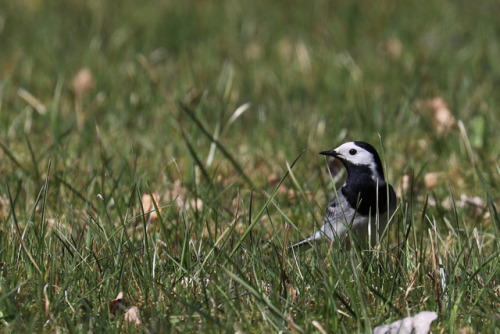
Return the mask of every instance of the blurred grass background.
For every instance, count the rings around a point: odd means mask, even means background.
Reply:
[[[161,1],[55,1],[25,0],[4,2],[0,6],[0,162],[1,232],[0,261],[2,265],[0,308],[3,330],[93,330],[119,331],[129,324],[111,314],[107,304],[123,290],[129,303],[140,307],[144,330],[313,331],[312,318],[320,322],[327,331],[369,331],[373,326],[426,309],[440,311],[439,330],[491,331],[498,325],[499,288],[498,265],[498,250],[498,196],[500,140],[499,123],[500,82],[498,1],[369,2],[363,1]],[[411,278],[391,288],[382,305],[370,303],[371,286],[387,285],[371,261],[357,299],[351,295],[355,266],[340,275],[333,256],[323,264],[315,252],[299,261],[277,259],[287,219],[299,227],[290,231],[291,240],[310,233],[323,211],[332,190],[323,158],[316,154],[348,140],[364,140],[384,149],[388,178],[399,191],[402,205],[391,244],[403,238],[402,226],[411,221],[413,241],[404,254],[411,266],[399,269],[433,294],[434,282],[425,273],[422,254],[412,257],[408,249],[430,253],[428,229],[430,225],[443,261],[450,261],[448,289],[440,285],[449,307],[420,291],[412,296],[404,295]],[[284,297],[264,297],[288,281],[303,293],[296,304],[287,289]],[[287,177],[270,206],[263,205],[291,163],[304,150],[293,169],[293,178]],[[260,287],[242,303],[238,296],[244,279]],[[240,238],[261,207],[264,214],[240,246]],[[284,279],[304,266],[311,270],[309,275]],[[247,103],[251,105],[238,118],[234,111]],[[155,207],[161,208],[159,217],[147,214]],[[245,265],[229,267],[232,260]],[[331,293],[321,301],[325,289]]]

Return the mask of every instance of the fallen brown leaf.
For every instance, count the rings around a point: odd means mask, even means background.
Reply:
[[[196,211],[201,211],[203,208],[203,200],[199,198],[195,198],[197,199],[191,199],[190,203],[191,207],[192,208],[198,210]]]
[[[187,210],[191,208],[196,210],[201,211],[203,207],[203,200],[200,198],[187,199],[186,193],[187,193],[186,189],[180,179],[177,179],[174,183],[172,188],[167,190],[164,197],[166,201],[171,201],[175,200],[177,206],[181,209]]]
[[[403,46],[401,42],[398,38],[394,37],[390,37],[379,45],[381,51],[389,57],[394,60],[396,60],[400,58],[402,54],[403,48]]]
[[[471,197],[461,193],[460,199],[455,201],[454,205],[458,208],[469,208],[474,209],[475,216],[480,216],[486,206],[486,204],[483,199],[477,196]],[[450,210],[453,206],[451,197],[447,197],[441,204],[444,208]],[[483,218],[485,219],[489,218],[489,214],[487,211]]]
[[[72,84],[72,88],[75,94],[78,98],[82,98],[90,92],[95,86],[95,81],[92,73],[89,68],[81,68],[78,72],[73,79]]]
[[[398,196],[401,196],[407,194],[410,189],[411,183],[411,177],[408,175],[403,175],[401,181],[396,189],[396,192]]]
[[[277,174],[275,173],[273,173],[268,176],[268,182],[270,186],[274,186],[278,184],[279,180],[279,178]]]
[[[441,173],[437,172],[430,172],[424,175],[424,182],[427,190],[432,190],[437,184],[440,177]]]
[[[154,204],[156,203],[157,206],[159,206],[160,198],[160,194],[156,191],[151,194],[145,194],[143,195],[141,200],[143,209],[145,214],[152,220],[157,220],[158,218],[157,212],[156,212]]]
[[[118,310],[122,310],[126,307],[122,304],[124,303],[123,296],[124,295],[123,292],[119,292],[116,298],[110,301],[109,304],[109,311],[111,314],[111,315],[115,316]]]
[[[417,103],[417,108],[422,112],[425,110],[430,110],[432,114],[434,127],[435,131],[439,134],[444,134],[450,132],[456,124],[456,120],[445,101],[442,97],[437,97],[431,99],[422,101]]]
[[[124,321],[127,322],[132,323],[137,326],[141,324],[139,313],[139,308],[136,306],[132,306],[126,311],[124,317]]]
[[[7,218],[9,213],[7,207],[8,209],[6,201],[0,196],[0,220],[2,221]]]

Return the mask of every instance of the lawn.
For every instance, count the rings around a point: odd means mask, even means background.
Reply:
[[[23,0],[2,2],[0,11],[0,332],[293,332],[361,333],[423,311],[436,311],[439,317],[431,326],[434,333],[500,333],[500,193],[500,35],[499,4],[495,1],[268,1],[150,1]],[[338,164],[317,154],[353,139],[372,143],[382,155],[387,178],[397,191],[399,204],[387,236],[376,248],[362,249],[323,245],[294,253],[285,247],[318,229],[327,202],[346,177]]]

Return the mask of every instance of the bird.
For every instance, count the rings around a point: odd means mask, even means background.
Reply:
[[[323,218],[323,226],[316,232],[307,238],[289,246],[289,248],[295,249],[305,245],[310,245],[322,241],[347,243],[347,237],[354,235],[361,247],[366,248],[369,242],[373,247],[377,242],[377,234],[381,236],[397,206],[397,199],[394,189],[385,179],[381,160],[375,148],[368,143],[360,141],[347,142],[332,150],[318,152],[322,155],[336,158],[340,160],[347,172],[346,181],[329,202]],[[371,225],[370,234],[367,230]]]

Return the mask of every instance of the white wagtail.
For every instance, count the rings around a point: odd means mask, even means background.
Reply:
[[[375,245],[377,241],[377,233],[380,237],[397,205],[397,199],[392,186],[385,181],[381,159],[374,147],[367,143],[358,141],[345,143],[333,150],[320,152],[319,154],[335,157],[341,161],[347,172],[347,179],[343,185],[330,201],[326,210],[321,229],[309,237],[289,247],[293,248],[323,240],[344,242],[350,231],[363,247],[367,245],[369,233],[367,226],[371,226],[370,233],[371,244]]]

